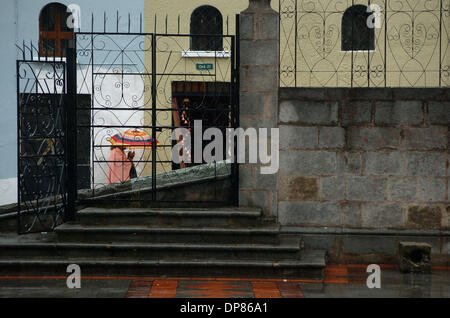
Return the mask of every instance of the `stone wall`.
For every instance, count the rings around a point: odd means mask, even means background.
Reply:
[[[448,265],[450,216],[450,154],[450,89],[360,88],[281,88],[279,110],[280,146],[280,168],[278,176],[278,220],[282,225],[282,232],[303,234],[305,249],[327,249],[330,262],[343,263],[396,263],[398,259],[398,243],[402,241],[426,242],[432,245],[432,265]]]
[[[450,170],[449,166],[450,88],[279,88],[278,14],[270,9],[270,0],[249,0],[249,8],[240,15],[240,127],[279,128],[280,138],[280,168],[277,174],[261,176],[258,164],[239,164],[239,205],[261,207],[265,215],[276,217],[284,234],[302,234],[305,249],[327,249],[330,262],[345,263],[395,263],[398,259],[398,244],[401,240],[431,243],[432,263],[436,265],[448,265],[450,226]]]
[[[283,225],[310,226],[327,226],[364,229],[412,229],[443,230],[449,228],[448,217],[450,213],[449,164],[450,89],[358,88],[281,88],[279,112],[280,144],[280,168],[278,178],[278,220]]]

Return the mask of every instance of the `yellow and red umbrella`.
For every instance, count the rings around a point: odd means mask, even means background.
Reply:
[[[117,134],[109,138],[108,141],[114,146],[123,146],[128,148],[133,149],[147,148],[152,146],[152,137],[146,132],[135,129],[133,130],[129,130],[122,134]],[[156,139],[156,145],[160,144]]]

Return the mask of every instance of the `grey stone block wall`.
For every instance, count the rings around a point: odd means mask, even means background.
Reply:
[[[280,88],[280,97],[278,126],[280,130],[280,170],[278,176],[278,219],[283,226],[338,227],[354,230],[396,229],[401,230],[448,230],[450,210],[450,133],[450,88],[421,89],[411,88]]]

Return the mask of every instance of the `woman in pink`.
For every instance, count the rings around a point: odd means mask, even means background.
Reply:
[[[121,146],[111,146],[111,150],[109,158],[108,167],[108,173],[107,180],[108,184],[119,182],[122,182],[130,180],[130,171],[132,163],[128,158],[123,151],[125,148]]]

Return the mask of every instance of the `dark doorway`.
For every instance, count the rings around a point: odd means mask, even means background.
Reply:
[[[225,132],[226,128],[231,127],[231,120],[232,116],[230,102],[230,83],[224,82],[188,82],[181,81],[177,82],[172,82],[172,91],[173,107],[172,126],[185,128],[189,129],[192,133],[195,120],[202,120],[202,133],[207,129],[211,127],[219,128],[225,137]],[[178,164],[172,163],[172,169],[184,168]],[[202,148],[202,152],[205,147],[210,141],[203,141]],[[185,166],[192,166],[196,164],[190,163]],[[225,161],[225,150],[223,159]],[[192,143],[194,139],[192,135]]]

